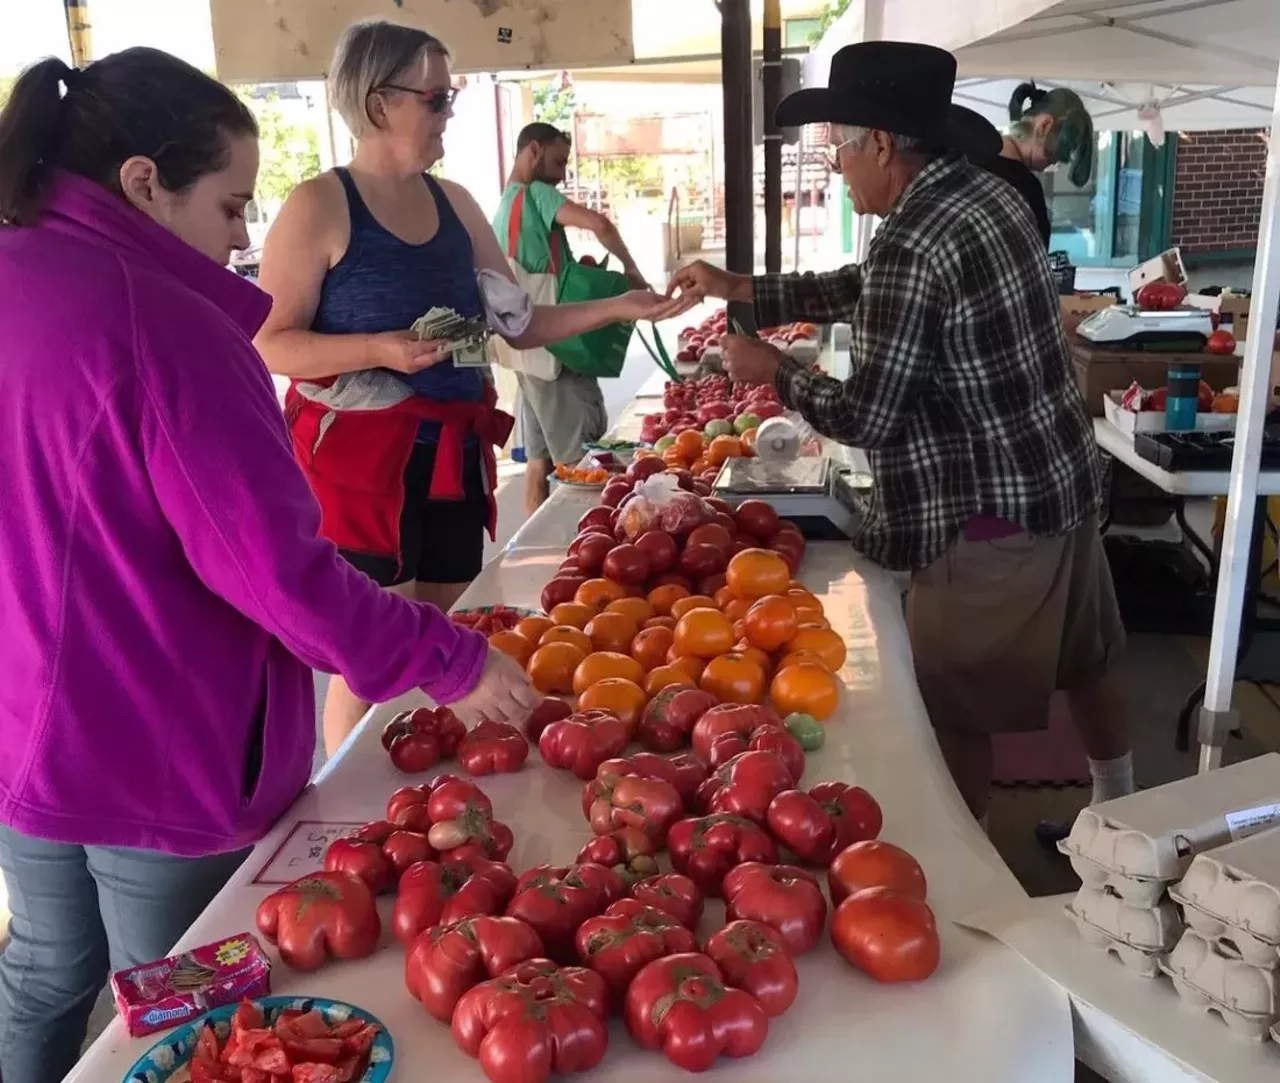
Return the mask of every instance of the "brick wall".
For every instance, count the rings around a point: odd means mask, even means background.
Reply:
[[[1171,241],[1186,253],[1203,253],[1252,247],[1256,245],[1264,179],[1266,148],[1261,129],[1172,134],[1178,140],[1173,201]]]

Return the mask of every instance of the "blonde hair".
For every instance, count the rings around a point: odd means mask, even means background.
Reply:
[[[376,127],[369,110],[368,97],[431,55],[450,57],[449,50],[441,40],[423,30],[382,20],[369,20],[355,23],[344,32],[336,48],[329,75],[331,102],[354,137],[361,138]]]
[[[1009,132],[1014,139],[1026,139],[1034,135],[1034,117],[1047,114],[1053,118],[1053,123],[1045,135],[1045,152],[1050,161],[1069,165],[1068,177],[1073,185],[1081,189],[1088,183],[1092,175],[1095,138],[1091,116],[1078,94],[1068,88],[1060,87],[1046,91],[1036,87],[1033,81],[1018,85],[1009,102],[1010,125]]]

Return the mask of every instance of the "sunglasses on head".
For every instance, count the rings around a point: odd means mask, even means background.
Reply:
[[[386,91],[396,91],[417,97],[435,113],[442,113],[452,106],[458,95],[460,89],[453,87],[439,87],[425,90],[388,83],[376,88],[373,92]]]

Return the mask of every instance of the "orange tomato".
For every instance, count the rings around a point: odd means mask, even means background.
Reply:
[[[707,449],[707,458],[711,466],[720,466],[729,458],[743,457],[744,449],[739,437],[724,435],[713,438]]]
[[[590,653],[593,649],[592,642],[588,635],[580,629],[569,625],[557,625],[548,630],[540,640],[538,646],[544,646],[551,643],[568,643],[578,648],[584,655]]]
[[[836,710],[839,703],[840,682],[831,672],[821,665],[813,662],[798,662],[781,667],[774,676],[770,689],[770,696],[777,711],[784,716],[796,712],[809,714],[820,721],[826,721]]]
[[[752,604],[752,600],[735,597],[724,607],[725,614],[732,620],[736,622],[745,618],[747,612]],[[726,590],[731,589],[726,586]]]
[[[821,601],[811,593],[803,589],[789,589],[785,595],[796,609],[799,620],[803,622],[808,619],[807,614],[823,618],[824,612]]]
[[[631,617],[615,612],[601,612],[589,622],[584,630],[596,651],[628,652],[639,630],[638,624]]]
[[[611,677],[592,684],[579,696],[578,709],[582,711],[598,709],[611,711],[624,721],[634,736],[647,701],[646,694],[639,684],[627,679]]]
[[[651,671],[663,665],[674,640],[674,631],[664,626],[642,630],[635,636],[630,648],[630,653],[647,671]]]
[[[555,622],[548,617],[540,616],[532,616],[521,619],[515,626],[514,630],[532,644],[537,645],[545,632],[554,626]]]
[[[738,654],[758,665],[767,676],[773,669],[773,661],[771,656],[766,652],[750,644],[747,640],[743,639],[736,643],[732,653]]]
[[[685,467],[687,461],[680,453],[676,447],[672,445],[663,453],[662,458],[665,465],[669,468],[681,468]]]
[[[665,628],[674,630],[676,623],[676,619],[668,615],[666,616],[655,616],[644,622],[642,629],[659,628]]]
[[[766,595],[752,604],[744,617],[746,639],[754,646],[768,652],[776,651],[789,642],[796,633],[799,624],[794,606],[782,595]]]
[[[833,672],[837,671],[843,666],[847,656],[846,646],[840,636],[832,630],[812,625],[802,625],[788,644],[788,651],[809,651],[819,656],[826,667]]]
[[[676,665],[660,665],[649,672],[644,685],[646,694],[651,698],[664,688],[674,686],[692,688],[696,686],[695,681],[686,670]]]
[[[656,587],[647,595],[647,600],[659,615],[667,615],[671,613],[673,605],[679,601],[690,596],[689,590],[678,584],[671,583]]]
[[[691,655],[682,655],[678,653],[673,645],[672,649],[668,653],[667,660],[668,664],[687,673],[692,681],[696,682],[700,677],[706,665],[705,660]]]
[[[758,428],[752,428],[743,433],[739,438],[743,446],[744,454],[749,457],[754,455],[756,447],[758,435]]]
[[[709,596],[701,594],[697,595],[688,595],[679,599],[671,606],[670,615],[679,620],[687,613],[694,609],[703,608],[716,609],[714,599]]]
[[[753,661],[737,653],[726,653],[709,661],[703,672],[699,682],[701,688],[725,703],[756,704],[763,702],[766,685],[766,672]]]
[[[691,655],[706,659],[713,658],[730,650],[735,642],[732,622],[717,610],[705,608],[691,610],[680,617],[674,631],[673,648],[681,655]]]
[[[577,668],[586,657],[586,653],[572,643],[564,642],[553,642],[537,648],[529,660],[528,672],[535,689],[545,694],[567,694],[573,692],[574,674]]]
[[[628,597],[628,589],[621,584],[606,578],[588,579],[579,587],[574,600],[580,604],[587,606],[595,613],[601,612],[609,603]]]
[[[687,463],[695,461],[703,452],[704,442],[701,434],[693,430],[687,430],[677,436],[672,446],[680,457]]]
[[[572,602],[559,604],[550,611],[549,618],[555,626],[571,626],[582,630],[594,614],[594,610],[579,603]]]
[[[775,672],[787,666],[803,662],[816,664],[825,669],[829,668],[823,658],[811,650],[797,651],[786,650],[785,652],[780,652],[775,668]]]
[[[609,603],[605,609],[605,613],[620,613],[631,618],[638,626],[642,626],[646,621],[655,616],[655,609],[646,599],[639,597],[628,597]]]
[[[639,662],[626,654],[608,651],[597,651],[586,656],[576,668],[573,677],[573,692],[580,696],[590,687],[605,679],[618,678],[639,684],[644,681],[645,671]]]
[[[518,662],[522,666],[527,664],[535,648],[534,644],[514,630],[501,630],[491,634],[488,638],[488,643],[494,648],[506,654]]]
[[[716,607],[723,611],[728,615],[728,607],[734,602],[738,600],[731,589],[726,585],[720,588],[714,593],[713,598]],[[730,619],[737,619],[731,616]]]
[[[739,598],[756,600],[765,596],[785,592],[791,577],[786,561],[777,553],[763,549],[747,549],[735,555],[730,561],[726,573],[727,584]]]

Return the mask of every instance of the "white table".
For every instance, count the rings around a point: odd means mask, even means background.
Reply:
[[[1018,956],[994,939],[960,928],[949,920],[981,908],[1016,903],[1026,896],[967,812],[944,768],[914,681],[897,588],[882,572],[857,562],[846,544],[811,545],[800,576],[823,599],[829,619],[849,645],[846,701],[830,724],[827,746],[812,758],[805,782],[856,778],[884,805],[886,838],[907,847],[923,863],[943,935],[943,963],[930,981],[905,987],[879,986],[848,968],[826,944],[800,961],[801,999],[790,1013],[776,1022],[761,1055],[719,1070],[744,1083],[799,1077],[810,1083],[947,1079],[956,1083],[1066,1083],[1073,1078],[1073,1046],[1067,997]],[[400,704],[375,710],[186,935],[179,947],[193,946],[252,927],[254,910],[269,888],[249,883],[298,820],[363,821],[380,817],[388,794],[407,779],[394,771],[377,738],[382,723]],[[431,1020],[403,988],[403,953],[386,932],[380,950],[368,960],[330,964],[307,976],[276,965],[272,987],[277,993],[339,997],[361,1004],[389,1025],[397,1047],[396,1080],[484,1080],[478,1065],[457,1051],[446,1028]],[[518,840],[511,859],[518,870],[540,862],[569,862],[589,834],[579,807],[580,782],[542,766],[535,751],[522,773],[483,781],[500,817],[514,825]],[[558,563],[589,496],[561,489],[519,532],[504,552],[487,566],[460,604],[536,605],[541,587]],[[131,1040],[114,1021],[68,1078],[83,1083],[115,1083],[153,1039]],[[607,1060],[591,1079],[660,1082],[688,1078],[658,1055],[640,1052],[615,1022]]]
[[[1220,496],[1226,494],[1230,476],[1230,470],[1211,471],[1170,472],[1139,456],[1134,448],[1133,435],[1122,431],[1107,419],[1094,417],[1095,439],[1100,448],[1167,493],[1177,496]],[[1258,480],[1258,496],[1280,495],[1280,471],[1259,471]]]

